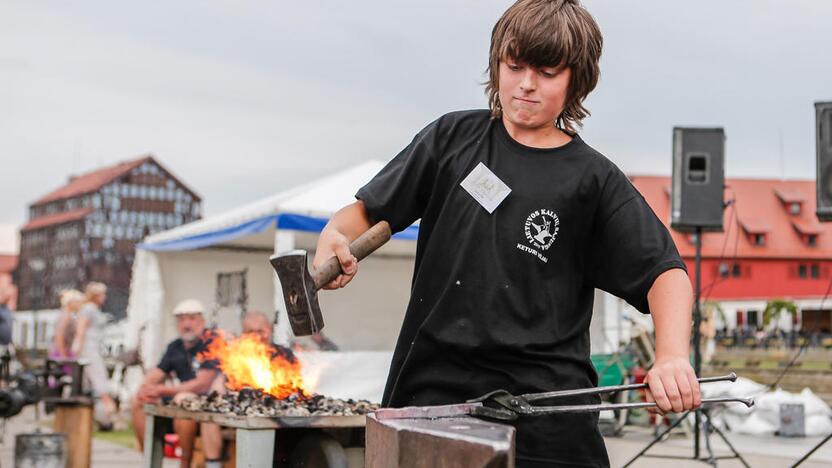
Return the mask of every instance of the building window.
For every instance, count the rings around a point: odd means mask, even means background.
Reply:
[[[808,246],[813,247],[817,246],[817,235],[815,234],[808,234],[806,237],[806,242]]]
[[[792,215],[799,215],[801,211],[801,204],[796,202],[794,202],[789,204],[789,213]]]
[[[725,262],[719,264],[718,271],[720,277],[725,278],[733,277],[738,278],[742,276],[742,269],[741,264],[737,262],[731,263],[723,263]]]
[[[816,263],[812,263],[808,264],[799,264],[798,269],[798,276],[803,279],[811,278],[816,279],[821,277],[820,264]]]
[[[748,327],[752,328],[756,328],[760,325],[759,318],[759,312],[756,310],[748,310],[746,313]]]
[[[754,245],[759,246],[764,246],[765,244],[765,235],[763,234],[755,234],[754,233],[753,238]]]

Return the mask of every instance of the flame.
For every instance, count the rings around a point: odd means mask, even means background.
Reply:
[[[260,390],[279,399],[284,399],[294,395],[302,397],[310,396],[304,385],[300,362],[296,359],[291,361],[282,355],[272,353],[273,347],[264,342],[255,334],[244,334],[238,338],[228,337],[223,333],[218,333],[209,340],[205,350],[198,356],[202,361],[215,360],[219,362],[219,368],[227,378],[226,387],[232,390],[240,390],[247,387]]]

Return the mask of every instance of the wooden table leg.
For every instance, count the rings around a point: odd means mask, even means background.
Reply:
[[[273,465],[273,458],[275,443],[275,430],[255,430],[238,428],[236,431],[236,468],[271,468]]]
[[[164,434],[162,430],[162,417],[147,415],[145,428],[144,443],[143,466],[146,468],[161,468],[163,457]]]
[[[93,409],[92,404],[59,404],[55,408],[55,415],[53,426],[55,432],[66,434],[68,450],[68,468],[86,468],[90,466],[91,460],[91,443],[93,428]]]

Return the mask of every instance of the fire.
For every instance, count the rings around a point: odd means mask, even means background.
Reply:
[[[206,350],[198,355],[202,361],[218,360],[219,368],[227,378],[226,386],[231,390],[240,390],[247,387],[260,390],[279,399],[284,399],[294,395],[303,397],[310,396],[305,390],[300,363],[296,358],[293,362],[280,354],[273,353],[273,348],[254,334],[244,334],[238,338],[226,337],[224,333],[218,333],[208,342]]]

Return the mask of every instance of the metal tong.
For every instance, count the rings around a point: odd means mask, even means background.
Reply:
[[[468,404],[477,405],[470,408],[469,414],[500,420],[514,420],[521,416],[532,416],[565,413],[585,413],[612,410],[656,407],[656,403],[646,402],[574,405],[544,406],[533,406],[531,402],[555,398],[611,393],[621,391],[644,389],[648,387],[647,383],[622,385],[526,394],[515,396],[505,390],[497,390],[468,401]],[[752,398],[713,398],[700,400],[702,404],[730,403],[741,403],[749,407],[755,405]],[[737,375],[733,372],[727,375],[697,379],[700,384],[721,381],[736,381]],[[490,402],[499,406],[484,406]]]

